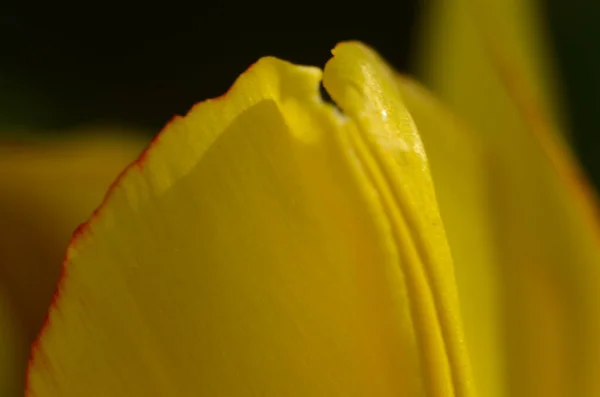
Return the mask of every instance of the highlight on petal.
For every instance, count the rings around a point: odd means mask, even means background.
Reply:
[[[398,76],[398,87],[406,106],[419,129],[427,155],[443,222],[452,254],[468,353],[471,361],[474,380],[478,395],[491,397],[507,395],[503,336],[503,316],[504,308],[500,299],[501,282],[499,276],[501,269],[495,244],[489,193],[488,156],[480,139],[459,118],[452,114],[423,87],[407,77]]]
[[[317,68],[296,66],[273,58],[263,58],[241,76],[225,97],[197,104],[186,117],[171,121],[144,156],[122,176],[96,214],[77,235],[69,249],[57,295],[30,361],[27,396],[138,395],[309,396],[471,396],[470,381],[463,345],[451,261],[433,192],[426,160],[413,125],[390,80],[391,72],[371,51],[356,42],[337,46],[333,60],[326,67],[324,84],[346,112],[343,116],[317,96],[321,73]],[[381,119],[384,109],[390,119]]]
[[[365,165],[379,191],[391,222],[398,249],[398,261],[409,291],[418,344],[422,354],[422,364],[427,391],[431,395],[469,395],[473,392],[470,372],[463,339],[452,263],[443,227],[440,218],[424,148],[414,123],[400,96],[393,71],[370,49],[355,43],[342,43],[333,50],[334,58],[328,62],[325,68],[324,84],[332,97],[357,125],[356,144],[363,156]]]
[[[428,64],[426,72],[430,88],[477,131],[487,147],[495,230],[501,270],[502,295],[505,306],[507,367],[510,396],[585,396],[600,395],[600,293],[600,231],[595,198],[557,127],[558,123],[547,80],[543,67],[534,63],[548,58],[536,56],[536,45],[530,45],[533,32],[526,32],[525,25],[506,12],[507,8],[530,7],[535,3],[509,1],[484,9],[483,2],[457,0],[439,3],[438,14],[431,13],[428,26],[431,30],[422,65]]]
[[[105,129],[90,130],[90,135],[81,131],[82,137],[65,141],[26,142],[0,143],[0,347],[0,395],[10,397],[24,394],[25,372],[31,344],[42,326],[60,271],[65,249],[75,228],[89,216],[102,199],[107,188],[121,170],[139,154],[143,144],[138,140],[99,136]]]

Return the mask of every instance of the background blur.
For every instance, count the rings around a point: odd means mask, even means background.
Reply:
[[[256,4],[239,5],[226,2],[196,5],[193,12],[188,2],[177,0],[153,6],[148,2],[141,7],[131,3],[93,5],[81,3],[78,8],[71,4],[17,2],[2,5],[0,15],[0,130],[11,134],[72,135],[78,126],[102,123],[135,127],[152,136],[175,114],[184,114],[196,102],[222,94],[242,71],[262,55],[273,55],[298,63],[322,66],[330,55],[330,50],[337,41],[358,38],[374,47],[399,70],[409,72],[422,1],[398,1],[393,10],[372,2],[365,3],[365,8],[338,9],[328,18],[322,4],[290,3],[279,9],[259,10]],[[546,0],[547,25],[555,52],[571,129],[572,142],[596,186],[600,186],[600,142],[597,119],[600,110],[600,2],[581,0]]]

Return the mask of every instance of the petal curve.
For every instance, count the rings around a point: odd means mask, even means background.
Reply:
[[[151,148],[124,173],[94,217],[80,229],[69,248],[55,302],[33,353],[28,376],[28,396],[158,395],[371,396],[463,396],[462,390],[432,389],[420,368],[422,353],[416,345],[415,328],[410,307],[413,292],[406,290],[403,271],[398,265],[398,241],[392,238],[388,206],[383,204],[380,186],[375,186],[354,139],[357,125],[321,101],[317,93],[321,72],[315,68],[300,67],[265,57],[239,78],[226,96],[196,105],[185,118],[176,118],[157,138]],[[415,174],[415,183],[428,177],[427,169]],[[439,259],[451,266],[443,245]],[[426,211],[436,212],[434,201]],[[440,221],[434,229],[442,234]],[[440,336],[433,330],[432,341]]]

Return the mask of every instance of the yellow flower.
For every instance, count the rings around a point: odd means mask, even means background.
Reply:
[[[263,58],[239,78],[225,96],[196,105],[186,117],[174,119],[143,154],[119,178],[90,220],[75,232],[46,322],[33,348],[27,376],[27,396],[150,396],[154,395],[265,396],[598,396],[600,359],[600,244],[593,203],[580,178],[573,184],[578,168],[554,127],[555,102],[535,60],[540,43],[513,47],[524,19],[514,18],[515,25],[498,25],[502,15],[522,11],[517,1],[495,5],[491,14],[471,0],[452,0],[448,9],[434,9],[424,58],[431,66],[426,78],[449,108],[412,80],[397,75],[370,48],[354,42],[338,44],[324,70],[293,65],[274,58]],[[321,100],[318,93],[321,81],[341,110]],[[16,328],[0,318],[0,332]],[[488,32],[504,32],[500,39]]]
[[[394,74],[370,49],[356,43],[339,44],[323,73],[317,68],[296,66],[273,58],[263,58],[241,76],[225,97],[196,105],[185,118],[174,119],[142,157],[126,171],[90,222],[75,235],[47,323],[33,351],[27,386],[29,396],[221,395],[318,396],[349,395],[471,396],[472,390],[451,261],[422,143],[400,96]],[[344,113],[319,99],[320,78]]]

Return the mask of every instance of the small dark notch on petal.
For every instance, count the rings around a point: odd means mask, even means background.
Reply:
[[[339,111],[341,112],[341,110],[334,101],[329,94],[325,88],[322,81],[321,81],[319,85],[319,90],[322,100],[326,103],[333,106],[334,107]]]

